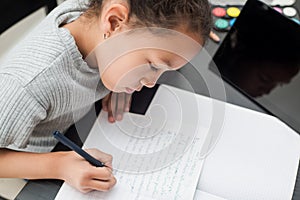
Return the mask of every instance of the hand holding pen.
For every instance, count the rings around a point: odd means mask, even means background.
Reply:
[[[74,187],[78,190],[84,193],[88,192],[93,190],[106,191],[112,188],[115,184],[116,180],[112,173],[111,167],[112,160],[112,156],[102,152],[96,149],[89,149],[83,150],[67,138],[58,132],[54,132],[54,137],[70,148],[75,151],[60,152],[56,152],[60,155],[56,166],[63,169],[58,171],[60,171],[59,178],[64,180],[70,185]]]
[[[53,134],[55,138],[61,142],[63,144],[68,147],[72,150],[79,154],[81,156],[85,159],[92,165],[98,167],[105,167],[104,163],[99,160],[96,159],[89,154],[80,147],[78,146],[73,142],[59,132],[57,131],[56,130]]]

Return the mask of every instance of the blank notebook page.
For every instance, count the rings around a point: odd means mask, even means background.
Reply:
[[[226,113],[221,136],[216,146],[206,159],[198,185],[198,189],[226,199],[235,200],[286,200],[292,198],[298,167],[300,151],[300,138],[298,134],[279,120],[274,117],[229,104],[226,105]]]

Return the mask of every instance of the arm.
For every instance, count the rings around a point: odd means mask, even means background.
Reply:
[[[87,192],[93,190],[108,190],[114,185],[116,181],[112,174],[111,169],[106,167],[98,168],[91,165],[73,151],[65,152],[41,153],[33,153],[13,151],[4,148],[12,144],[17,147],[21,148],[25,148],[28,143],[28,139],[36,126],[47,117],[47,109],[42,105],[17,81],[11,76],[0,74],[0,109],[1,113],[0,118],[0,177],[35,179],[60,179],[65,181],[82,192]],[[98,159],[110,166],[111,166],[111,156],[91,148],[88,152]]]
[[[116,181],[110,168],[104,167],[97,168],[91,165],[85,160],[73,151],[63,152],[41,153],[37,153],[19,152],[2,148],[0,151],[0,177],[5,178],[15,178],[38,179],[60,179],[65,181],[72,186],[82,192],[88,192],[92,190],[97,190],[106,191],[115,185]],[[88,152],[89,153],[106,164],[111,167],[112,156],[108,155],[95,149],[89,149]]]

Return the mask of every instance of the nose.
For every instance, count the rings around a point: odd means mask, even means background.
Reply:
[[[154,87],[156,83],[159,78],[163,73],[166,70],[160,70],[156,72],[145,76],[145,77],[140,80],[140,82],[142,85],[147,87],[150,88]]]
[[[149,87],[147,88],[151,88],[155,86],[156,82],[155,80],[155,82],[151,81],[147,81],[147,80],[143,78],[144,79],[141,79],[140,83],[144,86]]]

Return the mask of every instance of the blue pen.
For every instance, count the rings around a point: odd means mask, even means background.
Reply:
[[[78,146],[73,142],[63,135],[58,131],[55,131],[53,134],[55,138],[61,142],[63,144],[73,150],[80,155],[85,159],[91,164],[94,166],[99,167],[106,167],[105,164],[98,160],[93,157]]]

